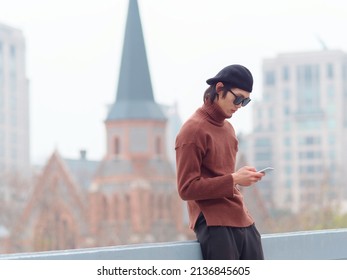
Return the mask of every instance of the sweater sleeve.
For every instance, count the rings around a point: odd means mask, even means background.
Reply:
[[[203,156],[202,150],[192,143],[190,144],[185,144],[176,148],[177,179],[178,193],[183,200],[197,200],[214,199],[226,197],[233,197],[234,191],[234,184],[232,174],[227,174],[204,179],[201,175],[201,167]]]

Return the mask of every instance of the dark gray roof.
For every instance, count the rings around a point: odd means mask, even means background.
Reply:
[[[158,104],[154,102],[148,101],[136,101],[138,100],[130,102],[126,101],[117,101],[112,107],[110,111],[108,116],[108,120],[131,119],[146,119],[165,120],[166,116],[164,115],[162,110]]]
[[[99,161],[94,161],[88,160],[84,158],[79,158],[81,159],[64,159],[64,161],[70,172],[70,173],[79,185],[79,186],[85,190],[89,189],[92,180],[99,165]]]
[[[123,49],[116,99],[109,112],[106,120],[131,119],[135,118],[144,119],[154,119],[165,120],[166,118],[161,109],[154,99],[150,75],[141,23],[137,0],[129,0],[128,15],[126,25]]]

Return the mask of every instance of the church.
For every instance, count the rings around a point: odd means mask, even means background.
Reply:
[[[104,122],[106,134],[106,153],[100,161],[87,160],[86,151],[80,151],[80,159],[64,159],[57,150],[53,152],[35,183],[34,189],[21,215],[12,230],[7,245],[7,253],[37,251],[57,250],[153,242],[160,242],[184,240],[193,238],[187,225],[185,204],[180,199],[177,193],[175,169],[169,158],[167,148],[167,130],[168,118],[161,106],[155,102],[151,81],[137,0],[129,0],[128,12],[118,85],[115,100],[109,110]]]

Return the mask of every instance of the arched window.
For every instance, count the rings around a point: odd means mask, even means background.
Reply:
[[[114,153],[115,155],[119,155],[120,153],[120,141],[119,137],[115,137],[114,140]]]
[[[162,142],[160,137],[157,137],[155,141],[155,154],[157,155],[161,155],[162,153]]]
[[[120,207],[118,195],[114,195],[113,198],[113,216],[115,221],[117,222],[119,221],[121,217],[120,216]]]
[[[103,217],[102,217],[104,221],[107,221],[109,218],[109,204],[106,196],[103,196],[102,201],[103,202],[102,207],[102,213]]]

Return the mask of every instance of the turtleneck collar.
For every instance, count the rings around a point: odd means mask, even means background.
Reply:
[[[225,119],[229,117],[223,112],[223,111],[218,104],[214,102],[212,104],[209,102],[207,102],[203,104],[203,105],[200,109],[202,113],[206,114],[208,116],[207,120],[211,123],[218,126],[223,126],[224,124]]]

